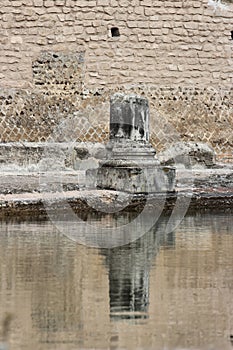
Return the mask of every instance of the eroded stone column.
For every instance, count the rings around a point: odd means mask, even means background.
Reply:
[[[126,95],[118,93],[112,96],[110,102],[110,140],[116,141],[119,140],[128,140],[147,143],[149,140],[149,105],[146,99],[136,95]]]
[[[137,162],[151,162],[153,163],[158,162],[155,158],[156,152],[149,142],[149,107],[148,100],[140,96],[134,94],[126,95],[121,93],[117,93],[112,96],[110,100],[110,134],[108,148],[111,150],[109,159],[129,160]]]

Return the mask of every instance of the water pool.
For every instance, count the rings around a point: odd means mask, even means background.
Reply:
[[[166,218],[162,217],[151,230],[134,242],[125,246],[108,249],[98,249],[75,243],[61,233],[48,221],[2,221],[0,225],[0,314],[2,347],[19,350],[57,349],[61,350],[82,349],[232,349],[233,333],[233,221],[232,214],[188,214],[174,232],[165,234],[164,229]]]

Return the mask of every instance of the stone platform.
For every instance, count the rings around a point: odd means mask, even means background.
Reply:
[[[88,214],[92,211],[101,213],[103,208],[105,208],[104,214],[114,211],[137,211],[144,207],[145,202],[149,203],[149,207],[158,206],[163,202],[165,212],[172,211],[178,199],[181,206],[187,199],[190,200],[188,211],[224,211],[233,212],[233,165],[211,169],[198,169],[194,170],[178,169],[175,187],[175,192],[147,194],[130,194],[125,192],[112,190],[99,190],[84,187],[85,179],[85,175],[81,172],[69,173],[65,172],[58,175],[57,173],[50,173],[54,186],[50,186],[50,192],[42,192],[39,185],[41,175],[37,173],[7,173],[1,172],[0,179],[0,219],[34,219],[47,217],[44,201],[50,203],[51,209],[64,211],[68,203],[76,213]],[[61,188],[59,184],[61,180],[63,183]],[[43,175],[47,178],[47,174]],[[192,182],[189,181],[193,178]]]

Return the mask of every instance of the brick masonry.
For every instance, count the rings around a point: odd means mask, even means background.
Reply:
[[[208,5],[208,0],[179,1],[143,0],[1,0],[0,19],[0,141],[47,141],[54,129],[67,120],[71,130],[72,119],[77,120],[78,132],[77,140],[106,141],[108,133],[108,109],[107,102],[112,92],[125,90],[146,95],[150,99],[151,109],[156,108],[151,117],[152,129],[152,138],[158,148],[164,148],[165,137],[171,141],[179,139],[209,142],[219,153],[232,153],[233,140],[232,89],[233,76],[232,61],[233,40],[231,39],[233,10],[233,4],[229,3],[225,9]],[[112,37],[111,28],[118,28],[120,36]],[[56,137],[62,139],[62,131],[56,132]]]
[[[87,87],[114,84],[145,83],[165,85],[178,84],[191,84],[231,86],[233,75],[231,62],[232,56],[232,42],[231,38],[233,10],[232,4],[225,10],[208,6],[208,0],[176,0],[170,1],[154,0],[1,0],[0,17],[0,84],[15,87],[27,87],[33,84],[31,64],[40,55],[41,51],[85,52],[85,83]],[[120,37],[111,37],[111,30],[114,26],[119,28]]]

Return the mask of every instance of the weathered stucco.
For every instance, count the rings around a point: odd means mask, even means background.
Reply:
[[[224,153],[231,156],[233,143],[232,86],[232,29],[233,5],[224,8],[209,5],[207,0],[180,1],[144,0],[78,0],[1,0],[0,13],[0,142],[28,141],[32,142],[55,141],[93,141],[104,142],[108,139],[109,123],[109,98],[115,92],[137,93],[147,97],[150,103],[151,113],[151,141],[157,150],[165,148],[167,143],[176,142],[181,140],[206,142],[214,148],[218,154]],[[112,37],[112,28],[118,28],[120,36]]]
[[[146,83],[165,85],[178,84],[195,84],[221,86],[231,86],[232,82],[232,44],[231,35],[232,27],[233,5],[231,4],[225,9],[208,5],[208,0],[176,0],[172,1],[152,0],[32,0],[2,0],[0,11],[0,64],[0,84],[15,87],[26,87],[32,85],[32,62],[40,56],[41,51],[59,51],[73,53],[81,51],[85,53],[85,83],[87,87],[113,84]],[[114,26],[118,28],[120,36],[112,37],[111,30]]]

